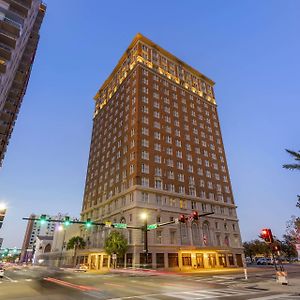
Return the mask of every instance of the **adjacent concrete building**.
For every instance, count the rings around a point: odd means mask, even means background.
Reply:
[[[219,121],[214,90],[214,82],[206,76],[140,34],[137,34],[111,74],[96,94],[92,136],[82,211],[82,220],[90,218],[94,221],[103,222],[107,221],[125,223],[131,226],[141,226],[143,222],[140,217],[143,212],[148,214],[148,224],[167,222],[178,218],[181,213],[189,217],[194,210],[200,213],[214,212],[214,215],[158,228],[148,232],[149,252],[149,261],[152,267],[187,269],[193,268],[200,269],[224,267],[241,267],[243,263],[243,252],[239,227]],[[103,251],[103,243],[110,229],[95,226],[90,229],[82,229],[82,235],[87,243],[87,249],[81,253],[81,261],[87,261],[91,268],[98,269],[108,265],[109,259]],[[123,262],[127,266],[139,266],[145,262],[142,231],[137,229],[121,229],[129,242],[129,249]]]
[[[39,31],[45,12],[46,6],[39,0],[0,0],[0,166],[1,166],[14,126],[27,86],[39,39]]]
[[[56,228],[58,224],[56,223],[49,222],[41,223],[40,221],[34,220],[29,220],[26,229],[22,246],[22,248],[20,260],[22,262],[32,262],[37,246],[37,237],[39,236],[46,237],[44,236],[53,238],[54,233]],[[64,216],[61,215],[52,217],[50,218],[54,219],[62,219],[63,217]],[[38,218],[40,217],[36,215],[31,213],[30,218],[35,219],[33,218]]]

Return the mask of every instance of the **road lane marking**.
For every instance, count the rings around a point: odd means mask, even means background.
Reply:
[[[47,278],[42,278],[46,281],[48,281],[54,283],[71,288],[77,289],[78,290],[87,292],[88,291],[99,291],[99,289],[94,287],[90,286],[79,285],[71,283],[54,278],[50,277],[45,277]]]
[[[5,276],[3,277],[7,279],[11,282],[14,282],[14,280],[7,276]]]
[[[29,282],[33,280],[31,279],[25,279],[25,281]]]
[[[111,283],[103,283],[106,285],[114,286],[123,288],[126,286],[123,285]]]
[[[280,299],[280,298],[284,299],[284,297],[289,296],[291,296],[291,294],[283,294],[279,295],[273,295],[262,297],[255,298],[251,298],[251,300],[267,300]]]

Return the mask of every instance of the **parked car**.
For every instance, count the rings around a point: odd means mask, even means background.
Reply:
[[[81,265],[77,265],[75,271],[76,272],[86,272],[88,270],[88,266],[84,264],[79,264]]]
[[[266,258],[259,258],[258,260],[257,258],[256,264],[259,265],[265,265],[269,264],[268,261],[268,259]]]
[[[252,261],[250,257],[246,257],[245,260],[247,264],[252,264]]]

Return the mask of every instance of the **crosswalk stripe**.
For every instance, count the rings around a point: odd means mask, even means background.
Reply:
[[[261,297],[255,298],[251,298],[251,300],[266,300],[281,299],[285,299],[285,297],[289,297],[289,298],[286,299],[290,299],[290,297],[292,295],[286,294],[282,294],[280,295],[274,295]]]

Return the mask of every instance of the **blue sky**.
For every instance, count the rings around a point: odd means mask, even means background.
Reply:
[[[220,1],[213,0],[201,1],[105,1],[91,0],[87,1],[51,0],[48,4],[47,12],[41,31],[41,38],[28,88],[0,174],[0,200],[8,202],[9,208],[1,233],[6,247],[21,246],[26,224],[21,218],[33,212],[54,214],[58,212],[68,213],[73,216],[78,216],[81,208],[91,133],[94,94],[111,71],[136,33],[140,32],[215,81],[215,89],[223,137],[239,216],[242,235],[244,240],[256,238],[261,228],[269,226],[278,237],[284,232],[285,224],[292,214],[299,214],[295,206],[296,194],[300,192],[300,173],[283,170],[281,165],[291,160],[283,149],[300,150],[299,140],[300,82],[300,42],[299,38],[300,20],[300,1]]]

